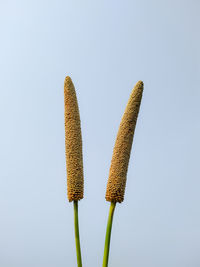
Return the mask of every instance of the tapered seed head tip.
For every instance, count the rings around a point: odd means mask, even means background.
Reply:
[[[144,86],[144,85],[143,81],[139,80],[136,84],[134,88],[136,91],[136,89],[143,90]]]
[[[72,80],[69,76],[66,76],[64,83],[64,88],[67,89],[68,89],[72,86],[74,86]]]
[[[139,80],[136,84],[137,87],[137,85],[143,87],[144,84],[143,81]]]
[[[69,77],[71,76],[66,76],[65,81],[66,82],[72,82],[71,78]]]

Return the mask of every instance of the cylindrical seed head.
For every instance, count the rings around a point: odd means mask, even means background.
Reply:
[[[71,78],[67,76],[64,83],[64,106],[65,112],[64,110],[65,124],[65,150],[66,154],[67,176],[67,193],[69,201],[75,201],[79,200],[83,198],[84,184],[83,168],[82,147],[82,141],[81,128],[80,117],[77,99],[75,89],[73,84]]]
[[[113,152],[109,174],[106,193],[106,200],[112,202],[122,202],[124,199],[125,188],[126,184],[126,180],[128,167],[130,155],[136,123],[139,111],[143,90],[143,81],[138,81],[133,90],[131,94],[127,105],[120,124]]]

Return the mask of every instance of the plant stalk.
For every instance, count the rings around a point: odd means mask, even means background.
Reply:
[[[109,213],[107,225],[106,235],[105,239],[104,254],[103,259],[103,263],[102,267],[106,267],[108,266],[109,252],[110,246],[110,242],[112,226],[113,217],[116,204],[115,202],[111,202]]]
[[[81,251],[80,242],[79,233],[79,229],[78,212],[78,201],[74,201],[74,220],[75,236],[76,249],[77,259],[77,265],[78,267],[82,267]]]

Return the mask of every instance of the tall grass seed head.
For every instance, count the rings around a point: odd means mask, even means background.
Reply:
[[[140,106],[143,90],[143,81],[138,81],[131,93],[129,100],[122,118],[119,128],[113,152],[109,174],[106,192],[106,200],[112,202],[120,202],[120,203],[124,200],[125,186],[126,188],[127,173],[130,155],[133,139],[135,128]]]
[[[82,145],[81,124],[79,111],[75,88],[71,79],[69,76],[66,76],[64,84],[64,106],[65,128],[65,149],[66,155],[67,177],[67,193],[69,201],[77,201],[83,198],[84,190],[84,181],[83,168]]]

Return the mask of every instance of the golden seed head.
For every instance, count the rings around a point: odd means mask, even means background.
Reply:
[[[83,198],[84,184],[83,168],[82,147],[81,125],[78,104],[75,89],[71,79],[69,76],[66,76],[64,84],[64,101],[65,133],[65,145],[67,172],[67,193],[69,201],[75,201],[79,200]]]
[[[124,199],[125,188],[126,184],[126,180],[128,167],[130,155],[133,139],[135,128],[140,106],[143,90],[143,81],[138,81],[133,90],[131,94],[127,105],[120,124],[113,152],[109,174],[106,193],[106,200],[112,202],[122,202]]]

